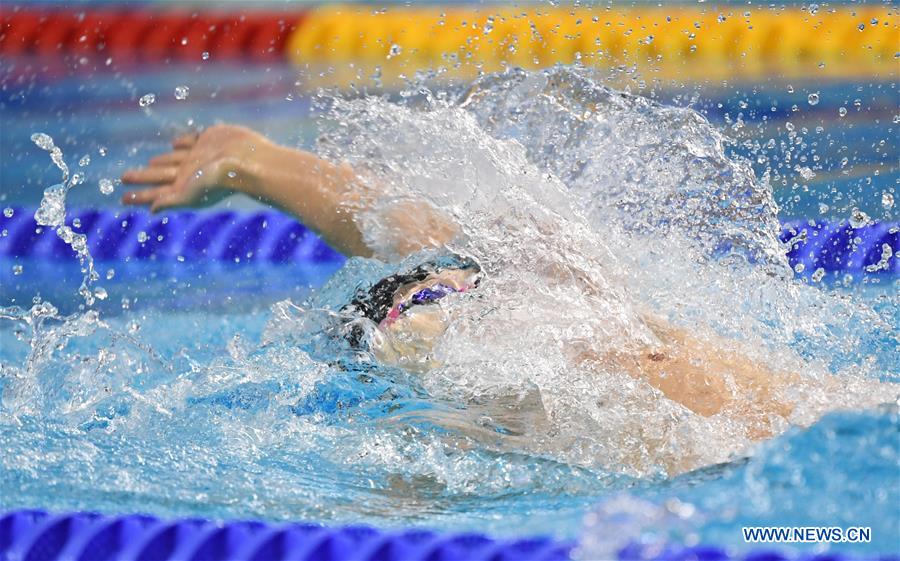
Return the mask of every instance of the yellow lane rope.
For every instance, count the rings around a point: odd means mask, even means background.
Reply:
[[[367,79],[373,71],[387,79],[435,68],[453,76],[472,76],[480,70],[493,71],[508,65],[536,68],[576,62],[603,68],[635,67],[648,78],[695,80],[756,79],[765,76],[819,78],[851,77],[896,78],[900,61],[900,33],[896,8],[888,6],[838,6],[818,9],[814,14],[805,8],[690,7],[570,8],[528,6],[520,8],[472,7],[439,8],[391,7],[375,11],[371,6],[347,5],[316,8],[310,11],[285,45],[287,58],[299,65],[326,69],[324,76],[351,73]]]

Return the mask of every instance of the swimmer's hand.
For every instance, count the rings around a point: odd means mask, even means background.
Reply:
[[[254,151],[267,147],[270,143],[265,137],[247,128],[231,125],[217,125],[198,133],[190,133],[177,137],[172,143],[173,151],[152,158],[145,168],[126,170],[121,179],[124,184],[153,186],[145,189],[126,192],[121,199],[124,204],[149,206],[152,212],[178,207],[200,207],[210,205],[245,187],[246,177],[244,164],[251,159]]]
[[[124,204],[149,206],[153,212],[170,208],[208,206],[237,191],[292,214],[336,249],[347,256],[371,256],[372,252],[359,228],[361,214],[371,210],[382,196],[382,187],[363,182],[348,164],[330,162],[307,151],[277,145],[250,129],[232,125],[217,125],[198,133],[184,135],[173,141],[173,151],[153,158],[145,168],[126,171],[121,178],[124,184],[152,186],[145,189],[126,192],[122,200]],[[380,209],[383,220],[389,225],[393,238],[383,242],[401,256],[428,247],[440,247],[455,235],[459,228],[450,218],[424,202],[406,200]]]

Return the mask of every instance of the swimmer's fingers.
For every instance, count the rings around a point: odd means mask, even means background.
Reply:
[[[184,206],[183,196],[172,188],[172,186],[162,186],[144,190],[128,192],[122,198],[123,203],[129,205],[140,205],[149,206],[151,212],[154,213],[167,209],[177,207]]]
[[[172,142],[172,147],[177,150],[181,149],[188,150],[193,147],[196,143],[200,133],[195,132],[191,132],[179,136],[175,138]]]
[[[165,193],[171,190],[171,187],[167,186],[161,186],[147,189],[127,192],[122,196],[121,203],[128,205],[150,205],[152,204]]]
[[[128,184],[155,184],[157,185],[171,183],[177,178],[177,168],[173,167],[168,167],[154,166],[149,168],[133,169],[128,170],[122,174],[122,182]]]
[[[154,213],[171,208],[185,206],[184,196],[170,187],[164,189],[156,198],[150,206],[150,211]]]
[[[150,167],[177,167],[183,162],[189,151],[183,149],[155,156],[150,159],[148,165]]]

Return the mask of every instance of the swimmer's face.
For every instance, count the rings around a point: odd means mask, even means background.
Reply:
[[[407,301],[416,293],[424,289],[440,284],[453,287],[455,289],[460,290],[467,286],[474,285],[478,274],[470,269],[448,269],[438,272],[429,274],[424,280],[406,284],[397,289],[394,295],[393,302],[395,306]]]
[[[394,319],[382,322],[379,326],[372,347],[375,354],[380,361],[415,370],[425,370],[436,365],[432,355],[435,346],[446,330],[449,322],[449,318],[441,305],[434,304],[411,306]],[[479,273],[470,269],[448,269],[430,275],[421,281],[414,282],[400,287],[394,294],[393,302],[395,307],[408,303],[413,296],[423,290],[433,288],[439,285],[451,287],[458,291],[463,291],[476,285]]]

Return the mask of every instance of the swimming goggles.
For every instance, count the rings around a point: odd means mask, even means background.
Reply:
[[[403,312],[415,306],[429,304],[433,303],[450,294],[465,292],[476,285],[467,284],[459,288],[441,283],[438,283],[430,287],[424,288],[411,295],[408,299],[393,306],[379,326],[388,326],[398,319]]]

